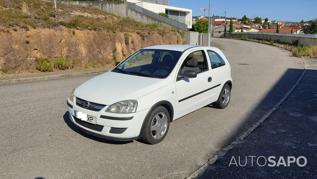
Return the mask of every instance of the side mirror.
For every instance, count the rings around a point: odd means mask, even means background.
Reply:
[[[196,78],[197,76],[197,72],[196,72],[192,70],[186,70],[185,72],[184,70],[183,77],[190,78]]]

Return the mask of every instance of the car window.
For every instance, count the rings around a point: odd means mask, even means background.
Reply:
[[[178,76],[182,76],[183,73],[187,70],[195,71],[198,74],[204,72],[208,70],[208,65],[206,57],[205,52],[201,50],[202,51],[196,51],[188,55],[184,61],[178,74]],[[188,61],[192,61],[191,63]]]
[[[224,61],[217,53],[212,51],[208,51],[208,55],[211,63],[212,69],[214,69],[225,65],[225,62]]]
[[[182,53],[182,52],[166,50],[152,49],[142,49],[118,65],[113,71],[114,72],[127,74],[132,75],[148,77],[157,78],[166,78],[171,72],[174,68],[180,57]]]
[[[141,66],[148,65],[152,63],[153,61],[153,57],[152,59],[154,52],[155,51],[144,51],[144,52],[136,54],[136,55],[131,57],[131,60],[127,61],[125,64],[125,68],[131,68]]]

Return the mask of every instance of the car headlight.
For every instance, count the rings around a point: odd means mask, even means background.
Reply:
[[[136,100],[124,100],[126,101],[121,101],[111,105],[106,109],[106,112],[115,113],[126,113],[124,114],[131,113],[135,113],[137,109],[137,106],[138,104]]]
[[[74,93],[75,89],[73,89],[69,98],[69,99],[72,103],[73,101],[74,103],[75,97]]]

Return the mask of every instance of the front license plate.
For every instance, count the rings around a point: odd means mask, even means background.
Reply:
[[[89,115],[88,115],[85,113],[79,111],[75,111],[75,117],[83,121],[88,122],[93,124],[97,124],[97,118],[93,116]]]
[[[79,111],[75,111],[74,113],[76,118],[77,118],[83,121],[87,121],[88,117],[87,114]]]

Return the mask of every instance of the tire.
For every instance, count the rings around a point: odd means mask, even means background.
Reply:
[[[154,108],[147,116],[142,127],[140,138],[144,142],[152,145],[161,142],[166,136],[168,132],[170,123],[170,115],[168,111],[165,107],[161,106],[157,106],[159,107]]]
[[[214,103],[212,104],[217,108],[222,109],[226,108],[229,104],[231,99],[231,88],[229,84],[228,83],[224,85],[223,89],[222,89],[217,101]]]

